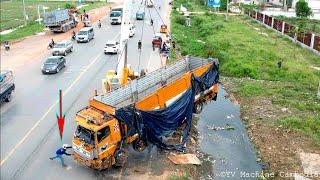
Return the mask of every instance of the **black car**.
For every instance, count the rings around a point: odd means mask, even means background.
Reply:
[[[52,57],[48,57],[42,66],[42,73],[45,74],[57,73],[63,68],[66,66],[66,59],[62,56],[50,56]]]

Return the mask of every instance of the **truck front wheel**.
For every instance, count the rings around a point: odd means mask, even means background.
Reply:
[[[5,100],[6,102],[10,102],[11,100],[11,93],[8,93]]]
[[[115,157],[114,155],[115,161],[115,166],[118,167],[123,167],[125,163],[128,156],[128,152],[127,152],[123,150],[117,150],[115,153]]]

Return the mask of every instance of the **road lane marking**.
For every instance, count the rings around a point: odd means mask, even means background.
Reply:
[[[147,66],[147,71],[149,74],[150,63],[151,57],[153,52],[151,52],[149,58]]]
[[[43,115],[34,125],[27,133],[11,151],[7,154],[3,160],[1,160],[0,166],[2,166],[12,155],[19,147],[28,137],[39,125],[45,118],[53,109],[53,108],[57,105],[58,101],[54,101],[56,102],[49,107],[49,108]],[[65,96],[71,89],[82,77],[88,70],[102,55],[101,53],[100,55],[96,56],[96,58],[86,67],[72,83],[64,92],[66,92],[62,95]]]
[[[39,125],[52,110],[57,105],[58,101],[54,101],[56,102],[49,107],[49,108],[43,115],[34,125],[27,133],[9,153],[5,156],[3,160],[1,160],[0,166],[2,166],[13,154],[19,147],[29,136]],[[64,92],[63,96],[65,96],[70,90],[81,78],[88,70],[103,54],[99,54],[101,55],[96,56],[96,58],[85,68],[73,82]],[[120,33],[118,33],[113,39],[113,40],[119,37],[120,35]]]

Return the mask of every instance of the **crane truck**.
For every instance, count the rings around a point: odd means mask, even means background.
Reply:
[[[105,169],[114,166],[123,166],[129,153],[123,150],[125,146],[132,144],[133,148],[138,151],[143,151],[148,143],[141,137],[140,133],[130,134],[132,126],[129,126],[130,121],[124,122],[117,115],[118,110],[131,106],[142,111],[155,111],[167,108],[175,105],[175,102],[192,86],[192,80],[194,76],[201,77],[205,76],[208,71],[214,69],[216,74],[211,78],[215,78],[211,86],[201,90],[195,94],[193,108],[191,113],[200,113],[204,104],[211,100],[216,100],[218,89],[218,67],[217,63],[215,59],[204,59],[192,57],[188,57],[173,64],[163,67],[144,76],[129,82],[125,85],[111,92],[98,95],[96,93],[89,101],[89,105],[77,112],[75,119],[77,125],[72,144],[74,152],[73,157],[75,161],[84,166],[99,170]]]

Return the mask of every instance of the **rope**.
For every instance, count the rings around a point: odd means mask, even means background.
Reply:
[[[142,47],[141,48],[139,54],[138,70],[138,73],[140,73],[140,65],[141,61]],[[144,30],[145,20],[143,20],[142,30],[140,31],[142,31],[141,35],[140,40],[142,43],[142,39],[144,34]],[[137,79],[137,91],[138,95],[137,96],[139,96],[138,90],[139,84]],[[144,11],[145,13],[145,8],[146,8],[144,5]],[[138,100],[139,97],[137,97],[136,101],[137,100]]]
[[[158,11],[156,7],[155,9],[155,5],[154,8],[161,20],[163,24],[166,24]],[[167,28],[168,33],[171,34],[169,30]]]
[[[142,46],[139,53],[139,59],[138,68],[138,72],[140,72],[140,66],[141,58],[142,50]],[[142,39],[144,34],[144,29],[145,21],[143,21],[142,30],[140,31],[142,31],[141,35],[140,40],[142,43]],[[145,8],[144,6],[144,10],[145,12]]]
[[[162,59],[161,59],[161,51],[159,50],[159,57],[161,62],[161,67],[163,67]],[[148,8],[149,14],[151,20],[153,18],[151,17],[151,11],[150,11],[150,8]],[[154,34],[156,34],[155,30],[154,25],[152,25],[153,30]],[[161,18],[161,17],[160,18]],[[154,24],[154,23],[153,23]]]

